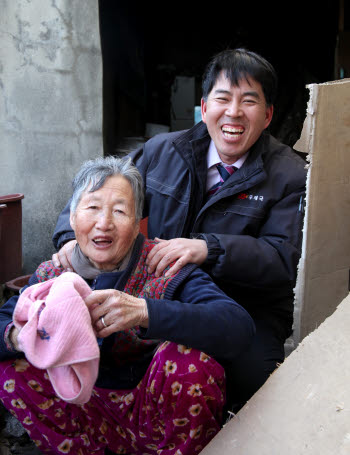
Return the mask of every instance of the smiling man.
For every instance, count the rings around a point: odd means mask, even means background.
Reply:
[[[259,138],[263,130],[267,128],[271,121],[273,112],[273,105],[267,105],[261,85],[257,82],[250,78],[244,79],[239,82],[237,86],[232,85],[230,80],[225,73],[221,73],[213,88],[207,97],[202,99],[201,105],[202,111],[202,120],[206,123],[208,131],[214,143],[220,158],[223,163],[232,165],[240,158],[247,153],[250,148]]]
[[[172,274],[189,262],[195,263],[205,269],[222,289],[251,313],[256,325],[256,336],[249,350],[236,359],[231,365],[227,391],[236,412],[265,381],[284,358],[284,342],[291,333],[293,318],[293,291],[301,249],[304,195],[306,178],[305,163],[287,146],[280,143],[266,131],[272,119],[277,80],[273,67],[263,57],[244,49],[223,51],[214,57],[207,67],[203,78],[202,121],[189,130],[158,135],[147,142],[143,148],[132,153],[133,159],[144,179],[146,200],[144,216],[148,216],[148,234],[150,238],[158,237],[160,241],[148,257],[149,271],[159,276],[167,265],[176,261],[167,273]],[[69,203],[59,219],[53,241],[58,248],[73,237],[69,224]],[[66,252],[71,248],[68,244],[54,259],[68,266]]]

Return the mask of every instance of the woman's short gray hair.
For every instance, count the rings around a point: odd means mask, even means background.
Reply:
[[[85,191],[92,192],[96,191],[103,186],[107,178],[117,175],[123,176],[130,183],[133,192],[135,207],[135,215],[136,221],[140,221],[142,218],[144,199],[144,193],[142,177],[130,158],[119,158],[111,156],[99,157],[95,159],[87,161],[83,164],[73,180],[73,194],[70,207],[71,213],[75,213],[77,207],[81,199],[82,195]]]

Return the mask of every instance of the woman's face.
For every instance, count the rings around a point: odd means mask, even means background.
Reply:
[[[107,178],[103,186],[99,189],[91,193],[87,192],[83,194],[75,212],[70,218],[71,225],[75,232],[76,239],[82,251],[90,260],[94,266],[101,270],[109,271],[114,269],[126,255],[132,244],[139,232],[139,222],[135,222],[135,207],[133,193],[130,183],[123,177],[119,175]]]

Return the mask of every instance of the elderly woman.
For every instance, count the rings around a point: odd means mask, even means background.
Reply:
[[[254,333],[254,324],[246,311],[217,288],[207,274],[191,263],[174,275],[164,273],[159,277],[148,273],[146,262],[147,256],[157,242],[145,239],[139,231],[143,202],[143,184],[139,173],[129,160],[107,157],[85,162],[74,180],[71,210],[71,222],[77,240],[72,259],[74,272],[68,272],[48,261],[40,265],[19,297],[13,297],[0,309],[0,399],[7,409],[18,419],[41,450],[48,453],[103,454],[107,448],[115,453],[192,455],[200,452],[220,429],[225,396],[225,364],[243,351],[249,344]]]

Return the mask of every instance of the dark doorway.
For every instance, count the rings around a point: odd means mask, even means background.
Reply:
[[[111,0],[99,0],[104,87],[104,146],[106,154],[114,154],[126,138],[144,139],[146,123],[170,125],[171,104],[170,99],[171,87],[177,75],[195,77],[195,103],[200,105],[201,91],[201,77],[206,63],[216,53],[224,49],[241,46],[260,53],[274,65],[279,77],[279,90],[273,122],[270,127],[272,134],[289,145],[294,145],[299,136],[305,116],[305,111],[308,98],[307,84],[325,82],[334,79],[334,58],[338,32],[339,4],[331,0],[327,0],[321,4],[315,0],[287,2],[261,2],[231,3],[219,6],[211,2],[208,7],[199,9],[197,2],[189,2],[184,6],[176,2],[166,12],[163,4],[142,2],[142,5]]]

